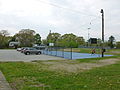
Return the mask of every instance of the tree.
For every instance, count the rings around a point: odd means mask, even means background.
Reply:
[[[61,38],[62,45],[65,47],[77,47],[77,44],[76,35],[75,35],[71,33],[72,34],[64,34]]]
[[[35,41],[35,45],[36,44],[40,45],[41,43],[41,38],[40,34],[37,33],[34,37]]]
[[[64,34],[61,38],[61,42],[60,40],[62,46],[67,47],[78,47],[78,45],[84,45],[85,43],[84,38],[82,37],[78,37],[72,33],[68,34]]]
[[[43,39],[42,42],[43,44],[47,45],[48,43],[46,39]]]
[[[54,43],[56,46],[61,36],[61,34],[57,33],[49,33],[47,37],[47,44],[52,43]]]
[[[43,40],[44,45],[45,44],[53,43],[56,45],[54,46],[68,47],[78,47],[78,45],[84,45],[85,43],[85,41],[83,37],[79,37],[73,34],[74,33],[66,34],[65,34],[61,36],[61,34],[57,33],[49,33],[46,40]]]
[[[1,30],[0,33],[0,48],[4,48],[8,47],[9,40],[8,36],[9,34],[7,30]]]
[[[13,37],[12,36],[10,41],[15,41],[13,42],[17,41],[16,36],[15,34]]]
[[[116,48],[120,48],[120,42],[116,42]]]
[[[77,44],[80,45],[85,45],[85,41],[83,37],[77,37],[76,40],[77,40]]]
[[[28,47],[33,45],[34,43],[34,37],[35,31],[33,30],[27,29],[23,29],[19,31],[20,32],[15,35],[17,41],[19,41],[21,46],[28,46]]]
[[[114,48],[114,44],[115,38],[116,37],[110,36],[108,42],[108,46],[109,44],[110,48]]]

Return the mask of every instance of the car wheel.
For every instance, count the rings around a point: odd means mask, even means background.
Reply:
[[[30,52],[26,52],[26,55],[30,55]]]
[[[38,52],[37,55],[40,55],[41,53],[42,52]]]

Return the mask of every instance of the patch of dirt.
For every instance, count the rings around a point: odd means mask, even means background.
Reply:
[[[21,88],[22,88],[22,84],[24,84],[24,80],[20,79],[21,80],[15,80],[15,82],[10,83],[10,87],[11,86],[13,90],[17,90]]]
[[[74,62],[73,60],[74,64],[70,64],[70,62],[69,61],[63,62],[65,61],[57,62],[42,62],[45,64],[50,65],[48,69],[54,71],[60,71],[71,72],[75,73],[76,72],[80,72],[85,70],[89,70],[96,67],[100,67],[108,65],[114,64],[118,61],[120,61],[120,59],[106,59],[104,60],[100,60],[95,63],[78,63],[80,64],[76,63],[75,64],[75,60]]]
[[[50,61],[45,62],[47,61],[45,61],[41,63],[49,65],[60,64],[66,64],[64,63],[69,64],[77,64],[79,62],[72,60],[59,60],[55,61],[52,62]]]
[[[42,62],[43,64],[52,65],[58,64],[58,62],[51,62],[47,61],[49,62]]]
[[[36,85],[30,85],[30,87],[50,87],[50,85],[38,84]]]
[[[35,77],[28,77],[30,78],[26,77],[22,77],[15,79],[15,81],[9,84],[11,85],[13,90],[22,90],[24,85],[26,85],[26,82],[29,82],[30,86],[29,84],[29,87],[50,87],[50,85],[46,85],[42,83],[41,83],[38,81],[37,81]],[[0,88],[0,90],[1,90],[1,89]]]

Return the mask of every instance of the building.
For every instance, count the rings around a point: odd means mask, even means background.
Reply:
[[[9,47],[16,48],[21,44],[19,42],[15,42],[13,41],[9,43]]]

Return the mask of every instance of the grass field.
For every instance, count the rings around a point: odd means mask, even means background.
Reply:
[[[3,73],[13,89],[14,90],[119,90],[120,88],[120,50],[110,50],[105,53],[107,53],[112,54],[117,56],[100,58],[89,59],[71,60],[65,60],[63,61],[59,60],[45,61],[27,62],[1,62],[0,65],[0,69]],[[79,68],[79,66],[83,67],[84,64],[89,66],[90,64],[95,65],[93,64],[101,65],[103,64],[103,66],[84,69]],[[113,64],[106,64],[106,61],[104,64],[98,61],[102,61],[103,60],[107,60],[112,62],[114,60],[118,60]]]

